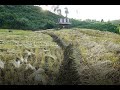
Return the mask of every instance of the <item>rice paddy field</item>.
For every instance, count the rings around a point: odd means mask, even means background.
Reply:
[[[38,77],[34,75],[32,76],[29,76],[34,72],[40,69],[40,72],[37,72],[45,75],[41,76],[44,80],[46,77],[48,82],[49,81],[50,84],[54,83],[53,81],[56,74],[58,73],[59,65],[60,64],[63,57],[63,53],[61,49],[56,43],[52,41],[52,38],[48,35],[43,34],[30,31],[15,30],[12,32],[8,32],[8,30],[0,30],[0,57],[1,65],[0,67],[5,69],[1,69],[1,73],[0,80],[1,84],[42,84],[41,82],[37,83],[37,81],[33,79],[35,77],[39,79],[40,79],[38,75]],[[44,81],[43,81],[45,85],[47,83],[45,79]],[[49,80],[48,76],[51,78],[50,81]],[[30,79],[28,78],[30,77]]]
[[[113,85],[120,84],[120,77],[119,79],[120,73],[119,69],[120,65],[119,61],[120,59],[120,36],[117,34],[109,32],[96,30],[88,29],[81,29],[75,28],[73,29],[66,29],[57,31],[53,30],[49,31],[49,32],[53,33],[61,38],[68,44],[71,43],[79,50],[83,60],[84,66],[78,68],[78,69],[80,73],[81,84],[84,85]],[[77,61],[80,61],[80,58],[78,58],[79,60]]]
[[[65,84],[80,85],[119,85],[120,83],[120,77],[119,79],[120,73],[119,69],[120,67],[120,38],[119,34],[103,31],[87,29],[83,29],[73,28],[74,29],[50,30],[39,31],[33,32],[34,31],[13,30],[12,32],[8,32],[8,29],[0,29],[0,84],[3,85],[55,85],[59,82],[58,78],[60,77],[61,81],[59,83]],[[52,34],[59,38],[55,40],[59,39],[65,43],[68,47],[71,43],[74,48],[72,49],[63,49],[48,33]],[[79,82],[77,82],[77,78],[75,77],[78,77]],[[62,68],[63,70],[62,69],[61,71],[62,64],[64,68]],[[62,72],[62,74],[59,73]],[[70,53],[67,52],[72,52]]]

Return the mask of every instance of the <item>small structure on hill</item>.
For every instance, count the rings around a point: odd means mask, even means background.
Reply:
[[[58,24],[60,28],[69,28],[70,24],[71,24],[69,18],[60,18],[59,17],[58,21],[57,25]]]
[[[59,28],[69,28],[70,24],[71,24],[70,21],[70,20],[67,16],[69,12],[68,13],[68,8],[67,7],[63,9],[65,9],[65,11],[66,17],[60,18],[58,18],[58,20],[57,24]],[[61,16],[61,9],[59,9],[57,11],[59,16],[60,14]]]

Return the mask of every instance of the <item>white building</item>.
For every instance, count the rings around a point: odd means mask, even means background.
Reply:
[[[70,24],[70,19],[68,18],[59,18],[58,21],[57,25],[58,23],[59,27],[63,28],[66,27],[68,28],[71,23]]]

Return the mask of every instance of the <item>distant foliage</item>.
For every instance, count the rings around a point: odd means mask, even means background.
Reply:
[[[115,25],[119,25],[120,24],[120,20],[114,20],[110,21],[110,22]]]
[[[57,28],[57,25],[56,25],[58,18],[62,17],[64,16],[60,16],[53,13],[49,11],[43,11],[40,7],[31,5],[0,5],[0,28],[7,29],[19,29],[28,30],[28,29],[32,30],[49,29]],[[91,29],[96,29],[100,30],[113,32],[118,33],[118,31],[117,26],[116,26],[109,22],[103,22],[103,19],[102,22],[99,22],[95,20],[86,19],[88,20],[83,21],[72,19],[70,19],[71,23],[72,23],[71,26],[72,27],[86,28]]]
[[[81,21],[73,20],[72,18],[71,22],[72,20],[72,24],[71,27],[75,27],[84,28],[91,29],[95,29],[103,31],[108,31],[116,33],[120,33],[119,32],[117,25],[115,25],[109,22],[101,22],[93,20],[87,20]]]
[[[2,28],[7,29],[5,28],[11,29],[9,28],[14,29],[24,29],[22,30],[28,29],[35,30],[44,29],[48,29],[55,28],[58,17],[61,17],[57,15],[52,13],[52,12],[47,11],[43,11],[40,7],[31,5],[0,5],[0,28]]]

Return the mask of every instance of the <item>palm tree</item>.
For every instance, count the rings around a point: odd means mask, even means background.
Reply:
[[[61,15],[61,9],[58,9],[57,11],[58,15]]]
[[[67,7],[63,8],[65,9],[66,19],[69,12]]]
[[[59,5],[53,7],[54,12],[56,12],[56,10],[58,14]]]

